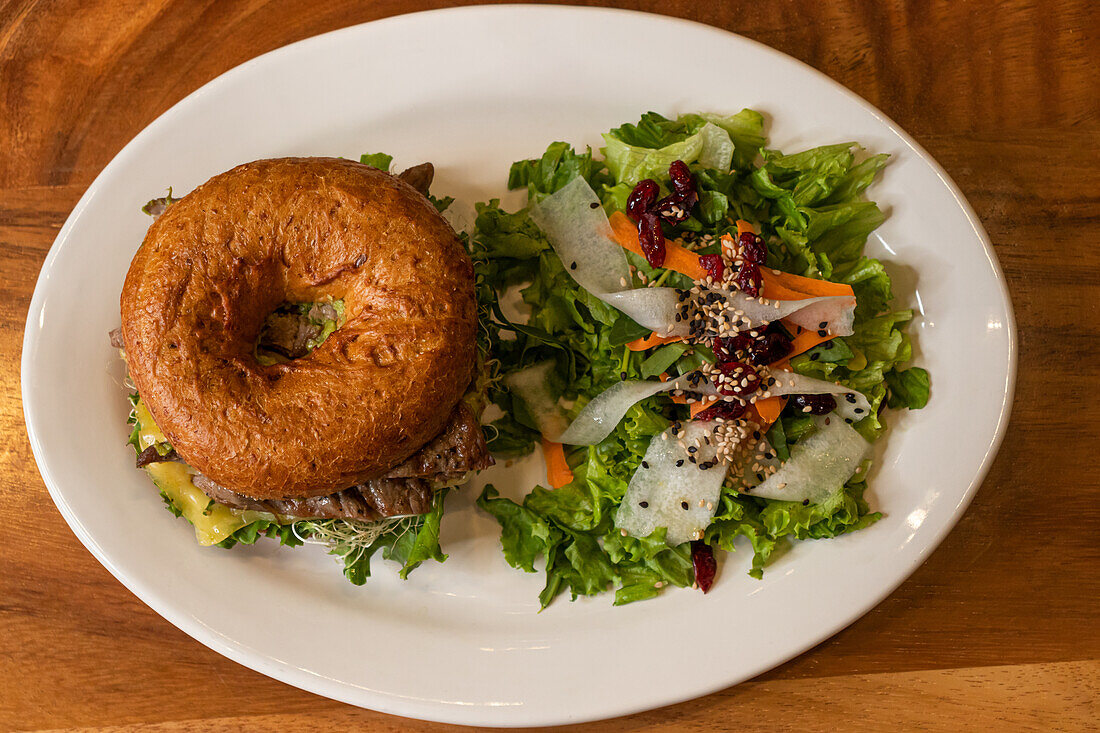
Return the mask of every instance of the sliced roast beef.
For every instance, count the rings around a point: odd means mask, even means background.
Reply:
[[[397,176],[403,180],[425,196],[428,195],[430,186],[434,178],[434,166],[429,161],[407,169]]]
[[[383,517],[414,514],[424,514],[431,509],[433,489],[428,481],[416,478],[393,479],[381,478],[367,481],[352,488]]]
[[[136,468],[142,468],[153,463],[178,461],[179,457],[175,450],[171,449],[162,456],[155,446],[151,445],[136,455]]]
[[[493,465],[480,424],[470,409],[462,402],[454,410],[440,435],[403,463],[391,470],[386,476],[370,480],[327,496],[304,499],[264,500],[254,499],[222,487],[205,476],[197,475],[192,478],[194,485],[220,504],[236,509],[261,511],[302,518],[341,518],[371,521],[390,516],[422,514],[430,510],[432,501],[431,481],[459,479],[470,471],[483,469]]]
[[[385,474],[385,478],[404,478],[409,477],[430,478],[434,480],[458,478],[471,470],[484,470],[495,463],[488,449],[481,426],[477,418],[465,403],[460,402],[452,412],[441,433],[412,456]]]
[[[296,313],[281,313],[277,312],[269,316],[265,324],[259,340],[259,350],[274,352],[288,359],[300,358],[309,352],[308,344],[312,339],[316,339],[322,332],[322,327],[307,317]]]
[[[260,500],[250,498],[222,487],[205,476],[197,475],[192,477],[193,484],[216,502],[235,509],[260,511],[301,518],[339,518],[372,521],[391,516],[423,514],[431,509],[432,491],[429,482],[418,479],[375,479],[327,496],[304,499]]]

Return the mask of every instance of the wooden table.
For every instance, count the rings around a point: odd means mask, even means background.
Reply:
[[[991,474],[957,528],[913,576],[875,610],[819,647],[755,680],[700,700],[586,727],[590,730],[1014,730],[1094,730],[1100,719],[1100,551],[1100,480],[1097,469],[1100,344],[1092,323],[1100,320],[1100,14],[1089,0],[934,3],[674,0],[616,4],[699,20],[751,37],[814,65],[886,112],[928,149],[957,181],[985,223],[1007,275],[1019,323],[1020,369],[1012,423]],[[55,510],[37,472],[24,430],[18,377],[23,325],[36,276],[55,235],[84,189],[128,140],[181,97],[233,66],[286,43],[351,24],[449,3],[402,0],[308,3],[256,0],[0,0],[0,359],[0,498],[7,538],[0,546],[0,729],[125,725],[176,730],[335,728],[390,731],[446,728],[355,709],[299,691],[232,663],[185,636],[135,599],[83,549]]]

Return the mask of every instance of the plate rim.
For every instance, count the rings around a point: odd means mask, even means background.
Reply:
[[[1014,310],[1005,276],[985,228],[958,186],[937,161],[901,127],[872,104],[837,81],[801,60],[740,34],[700,22],[653,13],[615,8],[524,4],[454,7],[405,13],[343,27],[305,38],[255,56],[207,81],[157,116],[118,151],[89,184],[56,236],[42,264],[28,308],[20,361],[20,390],[26,430],[34,458],[51,498],[74,534],[102,566],[130,592],[168,622],[211,650],[237,663],[292,686],[331,699],[393,715],[446,723],[497,726],[539,726],[587,722],[626,715],[695,699],[741,683],[797,657],[851,625],[888,597],[921,566],[956,526],[987,476],[1004,439],[1013,408],[1018,366],[1018,336]],[[784,63],[795,64],[832,92],[837,92],[876,119],[937,175],[967,220],[996,279],[1004,311],[1007,358],[1005,390],[994,432],[977,470],[947,521],[927,536],[925,550],[907,563],[895,582],[885,584],[844,615],[844,620],[783,657],[756,664],[732,677],[698,689],[687,696],[673,695],[655,698],[652,704],[610,704],[600,714],[572,717],[565,713],[537,716],[530,721],[494,720],[470,714],[459,706],[435,701],[417,700],[394,705],[395,696],[361,688],[343,680],[333,680],[315,672],[277,663],[269,656],[227,639],[216,631],[175,610],[170,600],[140,581],[122,573],[68,505],[61,488],[43,458],[43,442],[35,427],[38,419],[28,378],[37,336],[30,316],[41,311],[45,292],[43,285],[81,216],[110,173],[145,139],[167,124],[189,103],[275,56],[311,44],[323,45],[339,34],[354,34],[364,27],[409,21],[420,16],[461,15],[495,15],[517,12],[586,16],[636,16],[698,32],[706,32],[750,45]]]

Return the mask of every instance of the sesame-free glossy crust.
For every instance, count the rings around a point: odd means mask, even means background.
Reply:
[[[197,470],[226,488],[260,499],[319,497],[380,474],[407,458],[438,433],[472,378],[475,360],[476,312],[471,261],[450,227],[421,194],[393,176],[362,164],[330,158],[287,158],[251,162],[214,177],[173,205],[151,226],[128,271],[121,297],[123,333],[131,377],[156,421],[181,457]],[[315,302],[326,297],[344,300],[346,323],[305,358],[264,367],[254,359],[254,346],[265,317],[282,302]]]

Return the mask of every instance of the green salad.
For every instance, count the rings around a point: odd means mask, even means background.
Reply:
[[[885,220],[880,208],[863,194],[889,160],[887,155],[866,155],[855,143],[832,144],[790,154],[767,148],[762,115],[748,109],[731,116],[688,114],[671,119],[652,112],[608,132],[599,154],[555,141],[541,157],[512,164],[508,188],[527,190],[528,206],[508,213],[496,199],[479,205],[469,245],[475,267],[485,349],[495,373],[488,396],[503,414],[485,427],[494,455],[516,457],[544,450],[549,478],[516,503],[487,485],[476,503],[499,521],[504,559],[516,569],[545,572],[542,607],[567,590],[573,599],[614,590],[615,605],[653,597],[670,585],[709,588],[716,571],[715,551],[733,552],[740,536],[752,553],[750,575],[760,578],[768,563],[791,539],[825,539],[867,527],[880,517],[864,499],[871,444],[885,434],[884,410],[923,407],[929,398],[929,374],[919,367],[905,367],[913,352],[905,328],[913,312],[894,306],[890,279],[880,261],[862,254],[869,234]],[[518,292],[528,316],[508,319],[499,303]]]

